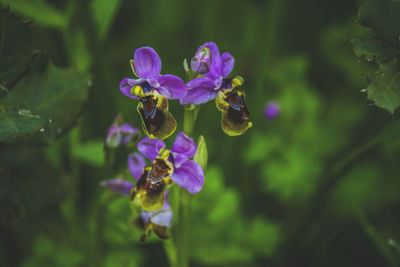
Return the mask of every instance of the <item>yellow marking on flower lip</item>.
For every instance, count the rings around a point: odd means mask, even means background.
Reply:
[[[134,85],[131,89],[130,94],[131,92],[131,95],[140,97],[144,97],[145,96],[144,94],[143,87],[139,85]]]
[[[253,125],[253,123],[252,122],[248,122],[248,126],[250,129]]]
[[[163,148],[159,151],[159,155],[158,157],[164,160],[167,160],[168,159],[170,154],[170,150],[164,147],[165,148]]]
[[[231,82],[232,88],[236,88],[243,85],[244,83],[244,79],[240,76],[235,76],[232,80]]]

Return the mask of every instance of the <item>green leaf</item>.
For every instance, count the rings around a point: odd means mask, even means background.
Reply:
[[[198,141],[197,150],[193,160],[199,164],[203,169],[205,171],[207,167],[208,157],[207,147],[204,136],[200,136]]]
[[[376,105],[389,111],[392,113],[400,106],[400,65],[398,59],[394,59],[386,64],[380,64],[379,69],[375,74],[367,78],[369,82],[366,88],[368,94],[368,98],[376,103]]]
[[[369,61],[373,61],[378,64],[379,71],[367,76],[368,85],[366,89],[368,94],[368,98],[378,106],[387,110],[393,114],[400,105],[400,81],[397,75],[400,70],[400,64],[398,63],[400,52],[399,48],[400,28],[400,2],[395,0],[368,0],[360,7],[359,14],[357,21],[360,25],[371,28],[371,31],[364,35],[353,41],[354,52],[358,57],[363,56]]]
[[[367,0],[360,8],[359,12],[358,23],[366,27],[371,27],[374,31],[375,35],[377,38],[387,42],[396,47],[398,47],[400,31],[400,2],[397,0]]]
[[[87,98],[89,77],[72,70],[65,70],[50,64],[47,70],[43,73],[32,73],[17,84],[14,89],[3,98],[0,102],[2,109],[3,116],[1,121],[0,140],[14,137],[32,132],[32,130],[46,122],[44,129],[43,134],[47,142],[50,142],[67,130],[72,127],[81,111]],[[25,115],[26,118],[21,119],[21,109]],[[36,124],[34,119],[40,119],[40,124],[36,120]],[[29,125],[24,125],[29,120]]]
[[[44,131],[46,120],[38,115],[32,113],[28,110],[21,109],[16,106],[4,106],[0,104],[0,141],[8,137],[14,137],[41,132],[40,131]]]
[[[38,52],[33,50],[31,43],[30,23],[21,21],[11,13],[8,8],[0,9],[0,87],[10,88],[20,79],[23,74],[27,72],[30,65],[35,56]]]
[[[393,46],[386,42],[375,37],[372,32],[368,32],[368,33],[353,41],[354,50],[355,54],[359,57],[364,56],[367,61],[375,61],[379,64],[387,62],[394,58],[400,51]]]
[[[66,28],[68,21],[67,16],[49,4],[42,0],[6,0],[4,4],[9,5],[14,10],[35,21],[35,23],[45,26],[59,28]]]
[[[92,17],[97,26],[97,33],[100,39],[104,38],[106,35],[117,12],[120,6],[121,2],[120,0],[108,1],[110,0],[95,0],[91,2],[90,10],[92,14]]]

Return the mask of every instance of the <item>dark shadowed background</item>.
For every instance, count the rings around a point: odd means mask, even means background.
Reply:
[[[30,95],[36,96],[35,88],[51,83],[61,84],[62,94],[41,97],[35,105],[45,105],[47,119],[54,120],[50,126],[44,122],[44,131],[0,142],[0,266],[168,266],[162,243],[154,234],[145,244],[138,241],[142,231],[133,226],[130,203],[126,198],[117,196],[98,185],[100,181],[113,178],[126,169],[126,154],[135,150],[135,145],[119,149],[113,166],[106,165],[102,147],[105,134],[118,112],[127,121],[139,127],[140,121],[136,109],[137,102],[122,95],[118,88],[121,78],[132,77],[129,62],[135,49],[144,46],[152,46],[162,58],[162,73],[170,73],[186,78],[182,63],[185,57],[190,60],[199,46],[208,41],[215,41],[222,52],[229,51],[235,58],[234,74],[245,78],[246,103],[255,125],[245,134],[236,138],[225,135],[220,126],[220,115],[213,100],[202,105],[193,135],[195,141],[201,133],[208,145],[209,160],[203,190],[194,197],[190,228],[190,266],[400,266],[400,193],[400,139],[394,134],[400,127],[392,126],[398,117],[370,103],[362,90],[367,85],[366,74],[376,69],[375,64],[355,57],[351,40],[367,31],[355,22],[361,2],[354,0],[322,1],[318,0],[218,1],[150,0],[134,1],[112,0],[73,1],[55,0],[4,0],[0,6],[7,7],[21,20],[32,20],[29,30],[35,55],[27,72],[43,74],[45,68],[68,69],[69,73],[37,81],[14,79],[1,89],[0,98],[19,88],[33,88]],[[273,121],[266,120],[263,114],[264,107],[271,100],[280,104],[280,115]],[[170,110],[178,122],[178,132],[182,129],[183,109],[177,101],[170,101]],[[19,62],[27,59],[19,49],[15,54]],[[2,23],[2,33],[15,30]],[[28,93],[21,93],[17,99],[28,98]]]

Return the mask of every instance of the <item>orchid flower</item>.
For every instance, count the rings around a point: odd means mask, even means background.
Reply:
[[[115,148],[126,144],[136,136],[139,136],[139,130],[136,128],[127,123],[120,125],[121,118],[118,116],[115,120],[114,122],[108,130],[106,134],[105,141],[106,146],[109,148]]]
[[[140,102],[137,108],[142,120],[142,126],[145,133],[152,139],[156,138],[161,140],[166,138],[172,134],[176,128],[176,121],[168,110],[168,99],[181,99],[186,96],[187,88],[182,79],[176,76],[168,74],[164,75],[160,75],[161,69],[161,59],[155,50],[150,47],[142,47],[135,50],[133,60],[129,61],[133,72],[139,79],[125,78],[119,83],[120,91],[126,96],[135,99],[139,99]]]
[[[168,228],[172,227],[173,223],[173,214],[170,206],[167,199],[168,192],[165,192],[164,197],[164,202],[163,206],[159,209],[154,211],[149,212],[142,209],[140,214],[142,223],[143,223],[145,232],[141,238],[144,241],[148,236],[152,230],[161,238],[168,238],[167,231]],[[135,185],[128,181],[121,179],[113,179],[99,183],[103,186],[108,188],[114,192],[121,195],[129,197],[131,191]],[[145,165],[145,161],[143,157],[137,153],[129,154],[128,161],[128,167],[133,177],[138,181],[140,177]]]
[[[234,67],[234,58],[229,52],[225,52],[221,55],[217,46],[214,42],[208,42],[200,46],[191,62],[192,71],[198,74],[196,78],[187,83],[188,92],[184,98],[180,100],[180,104],[201,104],[216,99],[217,108],[222,112],[221,126],[225,133],[232,136],[240,135],[247,131],[252,125],[249,113],[244,101],[245,95],[244,91],[240,88],[244,82],[243,78],[236,76],[228,78]]]
[[[171,149],[167,149],[163,141],[156,139],[152,140],[148,137],[143,138],[138,144],[138,149],[141,154],[152,162],[152,166],[145,167],[137,184],[131,191],[131,198],[139,203],[142,208],[147,211],[152,211],[161,208],[164,204],[163,194],[175,183],[184,188],[192,194],[196,194],[202,189],[204,182],[204,174],[203,170],[199,164],[190,159],[196,154],[197,147],[193,140],[181,131],[177,136],[173,144]]]

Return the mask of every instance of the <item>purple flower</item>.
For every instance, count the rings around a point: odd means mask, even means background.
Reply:
[[[116,119],[109,129],[108,129],[105,140],[105,144],[110,148],[115,148],[126,144],[134,137],[139,135],[139,131],[137,128],[133,127],[129,124],[124,124],[120,126],[119,127],[119,122],[122,118],[118,117]]]
[[[139,79],[125,78],[120,82],[120,89],[123,94],[131,98],[141,100],[137,108],[142,120],[142,128],[146,135],[153,139],[156,138],[161,140],[166,138],[172,134],[176,128],[176,121],[168,110],[168,99],[180,99],[186,96],[187,88],[184,82],[178,77],[170,74],[160,75],[161,67],[161,59],[155,50],[150,47],[142,47],[135,50],[134,57],[131,63],[132,70]]]
[[[186,97],[180,100],[180,104],[201,104],[216,99],[217,108],[222,112],[221,126],[224,132],[231,136],[241,135],[247,131],[252,125],[251,118],[244,101],[245,97],[244,91],[240,89],[244,82],[240,76],[228,77],[234,66],[234,58],[229,52],[225,52],[221,55],[216,44],[212,42],[208,42],[199,47],[193,59],[191,65],[193,72],[204,75],[197,75],[197,77],[187,83],[188,91]],[[202,71],[207,70],[207,72]]]
[[[165,198],[164,205],[161,209],[154,211],[152,211],[148,212],[142,209],[141,213],[141,217],[143,221],[144,225],[145,224],[149,222],[162,226],[169,228],[172,226],[173,222],[173,214],[167,198],[168,194],[168,190],[165,194]]]
[[[234,57],[228,52],[224,52],[221,56],[217,45],[213,42],[208,42],[199,47],[196,53],[194,59],[205,53],[201,51],[209,51],[211,62],[207,65],[209,70],[204,73],[204,77],[195,78],[187,83],[188,91],[186,97],[180,100],[181,104],[199,104],[207,102],[218,96],[218,90],[223,89],[232,89],[231,80],[226,78],[231,72],[234,66]],[[193,59],[192,61],[192,67],[193,71],[199,73],[193,67]]]
[[[199,192],[202,188],[204,183],[204,173],[200,165],[189,158],[191,158],[196,154],[197,147],[194,141],[184,133],[180,132],[177,136],[170,150],[166,149],[164,142],[156,139],[152,140],[147,137],[143,138],[138,144],[138,149],[141,153],[144,156],[153,162],[153,167],[159,165],[165,168],[169,168],[168,172],[173,182],[189,191],[190,193],[195,194]]]
[[[265,107],[264,111],[264,115],[267,120],[273,120],[279,115],[280,107],[278,103],[276,102],[268,102]]]
[[[135,50],[133,60],[133,70],[138,79],[129,78],[124,78],[120,83],[120,89],[123,94],[131,98],[136,99],[142,95],[146,95],[154,90],[155,91],[169,99],[182,99],[186,94],[187,89],[185,84],[182,79],[176,76],[168,74],[164,75],[160,75],[161,69],[161,59],[155,50],[150,47],[142,47]]]
[[[167,229],[172,227],[173,223],[173,215],[172,210],[167,200],[168,192],[165,192],[165,199],[164,204],[162,208],[158,210],[149,212],[142,209],[141,214],[141,220],[144,225],[145,233],[141,237],[141,241],[145,241],[153,229],[155,234],[159,237],[163,239],[167,239],[168,237]]]
[[[147,211],[142,208],[140,216],[145,228],[145,232],[143,236],[142,235],[142,240],[146,239],[152,229],[160,238],[168,238],[166,231],[166,229],[171,227],[173,223],[173,214],[170,206],[167,199],[168,191],[165,191],[163,198],[164,198],[163,205],[160,209],[152,211]],[[126,196],[130,196],[131,190],[135,187],[133,183],[122,179],[113,179],[101,182],[100,185],[108,188],[114,192],[118,194]],[[137,181],[140,179],[141,175],[145,168],[145,160],[140,154],[136,153],[131,153],[128,158],[128,167],[132,175]]]

